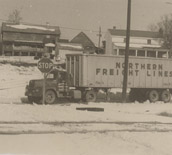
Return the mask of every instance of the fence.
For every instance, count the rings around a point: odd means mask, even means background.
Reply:
[[[31,64],[35,64],[36,65],[38,61],[39,60],[35,60],[34,57],[35,56],[0,56],[0,63],[18,63],[18,64],[22,63]]]

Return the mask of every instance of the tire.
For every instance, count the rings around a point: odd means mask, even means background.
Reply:
[[[146,95],[146,91],[142,89],[131,89],[129,95],[129,101],[132,102],[137,101],[141,103],[145,102],[147,100]]]
[[[170,91],[166,90],[163,90],[161,94],[161,100],[165,102],[165,103],[170,102],[171,98],[171,96]]]
[[[56,93],[52,90],[47,90],[45,94],[45,103],[47,104],[51,104],[55,103],[55,102],[57,98]]]
[[[29,96],[28,97],[28,101],[29,103],[33,103],[33,97]]]
[[[159,100],[159,94],[157,90],[150,90],[148,97],[151,103],[152,101],[153,103]]]
[[[135,89],[131,89],[129,93],[129,100],[130,102],[134,102],[136,99],[136,93]]]
[[[106,97],[106,101],[109,102],[111,101],[111,97],[110,92],[107,92]]]
[[[86,92],[85,97],[86,102],[95,102],[97,98],[97,94],[94,90],[90,90]]]

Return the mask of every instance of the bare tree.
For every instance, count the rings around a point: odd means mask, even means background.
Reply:
[[[18,24],[22,21],[21,12],[20,10],[16,9],[14,10],[10,13],[8,17],[8,21],[13,23]]]
[[[148,27],[149,30],[154,31],[159,31],[160,38],[161,36],[163,39],[163,45],[165,48],[172,49],[172,14],[168,14],[170,15],[165,15],[161,17],[160,21],[154,24],[150,24]]]
[[[157,32],[159,29],[157,25],[158,24],[151,23],[153,24],[149,24],[148,26],[148,30],[152,31],[153,32]]]

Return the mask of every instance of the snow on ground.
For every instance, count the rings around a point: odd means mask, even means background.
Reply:
[[[166,133],[132,133],[126,132],[124,133],[98,133],[78,134],[80,133],[72,134],[68,134],[62,133],[58,134],[32,135],[26,135],[0,136],[0,143],[1,149],[0,153],[2,154],[25,155],[171,155],[172,151],[171,143],[172,135],[167,136]]]
[[[25,87],[27,83],[28,83],[30,79],[35,79],[42,78],[42,73],[38,70],[36,66],[34,67],[13,66],[9,64],[1,64],[0,67],[1,76],[0,77],[0,117],[0,121],[77,121],[121,121],[135,121],[133,122],[142,121],[142,122],[149,121],[166,122],[171,122],[172,119],[168,117],[163,117],[156,114],[164,112],[172,113],[172,104],[169,103],[165,104],[160,102],[153,104],[146,102],[144,104],[138,103],[128,103],[124,104],[120,103],[106,103],[102,102],[98,103],[80,104],[72,103],[67,103],[51,105],[42,105],[16,104],[20,102],[20,98],[24,96]],[[104,112],[95,112],[79,111],[75,109],[78,107],[99,107],[104,108]],[[12,104],[5,104],[10,103]]]
[[[172,103],[164,103],[160,102],[152,104],[148,102],[143,103],[107,103],[103,102],[83,104],[71,103],[62,103],[51,105],[24,104],[20,103],[20,98],[24,96],[25,87],[30,79],[42,78],[42,74],[38,71],[37,67],[22,67],[12,66],[8,64],[0,64],[0,70],[1,73],[0,78],[0,131],[15,130],[29,130],[33,129],[41,131],[45,130],[48,131],[73,131],[73,133],[68,134],[64,132],[54,134],[34,135],[22,135],[10,136],[0,135],[0,153],[29,154],[45,154],[76,155],[98,155],[113,155],[111,154],[120,155],[172,155],[172,149],[171,144],[172,138],[171,133],[172,127],[168,125],[172,122],[172,117],[164,117],[157,114],[164,112],[172,113]],[[101,124],[101,122],[159,122],[165,124],[154,124],[154,123],[144,126],[145,130],[145,131],[133,132],[125,131],[129,129],[133,130],[134,128],[141,129],[143,126],[137,126],[113,124]],[[42,123],[45,122],[57,122],[99,122],[99,124],[94,125],[86,124],[88,125],[62,126],[51,126]],[[78,107],[97,107],[104,108],[104,112],[96,112],[75,110]],[[15,122],[34,122],[38,124],[28,124],[24,125],[20,124],[16,125]],[[170,132],[157,132],[158,127],[160,129],[170,129]],[[112,129],[120,131],[112,132],[105,132]],[[3,122],[13,122],[14,124],[3,124]],[[146,131],[147,127],[154,130],[152,131]],[[84,131],[86,132],[79,133],[79,131]],[[50,149],[43,149],[48,147]]]
[[[0,64],[0,74],[1,72],[0,79],[0,96],[1,102],[13,102],[17,101],[19,102],[21,97],[25,95],[24,94],[25,88],[29,81],[29,80],[34,79],[38,79],[43,77],[41,73],[37,68],[36,66],[34,67],[33,67],[13,66],[9,64]]]

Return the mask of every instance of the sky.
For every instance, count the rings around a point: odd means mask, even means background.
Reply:
[[[60,26],[61,33],[61,37],[69,40],[76,36],[79,32],[84,31],[97,45],[98,41],[98,31],[100,26],[101,28],[103,37],[107,29],[114,27],[115,25],[117,29],[126,29],[127,15],[127,0],[0,0],[0,23],[3,20],[7,20],[10,13],[15,9],[21,10],[21,15],[25,23],[41,24],[45,25],[47,21],[51,25],[56,26]],[[172,13],[172,0],[131,0],[131,29],[142,30],[148,30],[148,25],[158,22],[163,15]],[[102,40],[104,39],[102,36]]]

